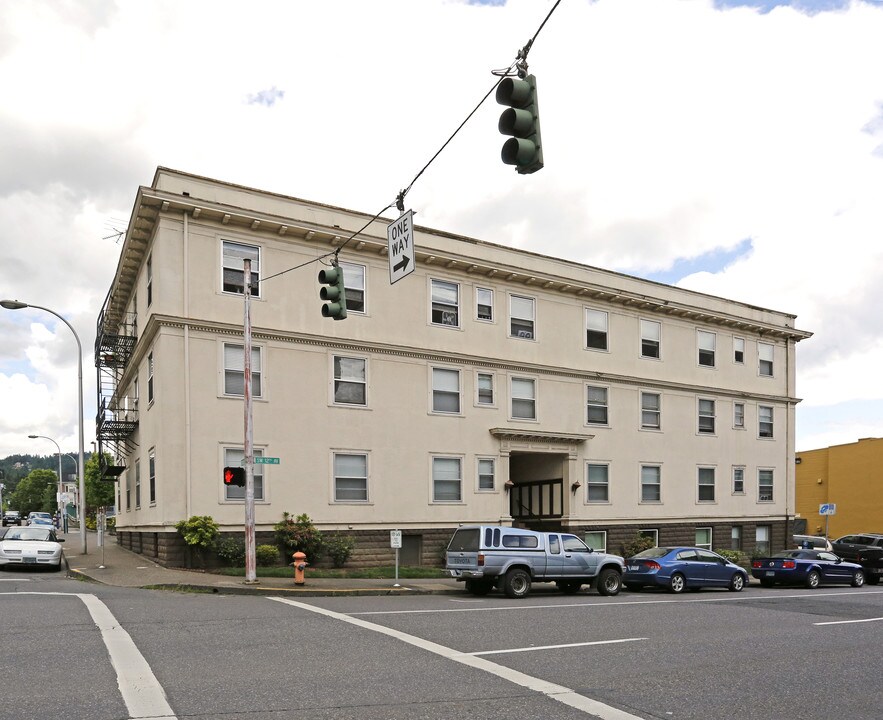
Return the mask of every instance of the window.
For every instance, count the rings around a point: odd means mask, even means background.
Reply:
[[[460,502],[462,498],[462,486],[461,459],[449,457],[434,457],[432,463],[433,498],[433,502]]]
[[[479,491],[493,491],[495,488],[495,460],[492,458],[477,458],[478,488]]]
[[[152,255],[147,258],[146,267],[146,275],[147,297],[147,307],[150,307],[152,302]]]
[[[735,550],[742,550],[742,526],[732,526],[731,530],[730,549]]]
[[[641,392],[641,427],[644,429],[660,429],[661,404],[661,399],[658,393]]]
[[[698,399],[698,429],[699,433],[714,434],[715,430],[715,400],[707,399]]]
[[[744,356],[745,342],[744,338],[734,337],[733,340],[734,357],[733,359],[736,364],[744,364]]]
[[[333,457],[334,477],[334,502],[368,502],[368,485],[367,454],[334,453]]]
[[[758,348],[758,359],[759,365],[758,369],[759,375],[764,376],[773,377],[774,345],[759,342],[757,346]]]
[[[135,460],[135,510],[139,509],[141,505],[141,471],[140,458]]]
[[[608,350],[608,314],[602,311],[586,309],[586,347],[590,349],[604,350]]]
[[[767,525],[757,525],[755,532],[755,553],[761,556],[767,556],[771,554],[771,526]]]
[[[658,529],[642,529],[638,531],[638,535],[643,538],[649,538],[653,541],[654,547],[658,546]]]
[[[698,498],[699,502],[715,502],[715,472],[714,468],[708,468],[700,467],[698,470]]]
[[[265,466],[261,464],[254,464],[253,469],[254,497],[256,501],[264,501],[264,480],[263,475]],[[244,467],[244,450],[240,448],[224,448],[224,467]],[[225,500],[230,501],[244,500],[246,488],[233,485],[224,485]],[[263,450],[254,449],[254,457],[263,457]]]
[[[245,387],[245,372],[244,363],[245,357],[244,346],[240,345],[224,343],[223,349],[224,361],[224,395],[243,396]],[[261,347],[252,347],[251,369],[252,397],[262,397],[262,376]]]
[[[432,411],[440,413],[460,413],[460,371],[440,368],[432,368]]]
[[[362,358],[355,358],[339,356],[334,356],[333,360],[334,380],[334,403],[357,405],[366,405],[366,360]]]
[[[697,527],[695,533],[695,546],[702,549],[711,550],[712,544],[712,528],[708,527]],[[699,557],[700,561],[705,561],[707,562],[714,561],[713,556],[706,559],[700,555]]]
[[[661,502],[661,466],[641,466],[641,502]]]
[[[745,468],[741,466],[733,467],[733,472],[732,479],[733,477],[732,492],[734,494],[744,494],[745,491],[744,486],[744,474]]]
[[[769,469],[758,469],[758,502],[772,502],[774,499],[773,484],[773,470]]]
[[[659,322],[644,320],[640,320],[641,342],[641,357],[660,359],[661,325]]]
[[[126,477],[125,484],[125,506],[127,513],[131,508],[131,489],[130,485],[132,472],[130,471],[125,473]]]
[[[455,327],[459,327],[459,288],[458,284],[432,279],[431,284],[431,322],[435,324]]]
[[[478,320],[492,322],[494,318],[493,316],[494,296],[493,290],[484,288],[476,288],[476,316]]]
[[[588,464],[586,473],[587,489],[587,498],[588,502],[596,502],[605,503],[609,502],[609,466],[605,464]]]
[[[149,493],[149,501],[150,505],[156,505],[156,466],[155,462],[156,458],[156,453],[155,448],[150,448],[148,456],[148,471]]]
[[[734,410],[733,424],[735,428],[744,429],[745,425],[745,404],[740,402],[735,402],[733,406]]]
[[[773,438],[773,406],[758,406],[758,435],[762,438]]]
[[[492,406],[495,404],[494,389],[494,375],[491,373],[477,373],[477,403],[480,405],[487,405]]]
[[[587,386],[587,424],[599,424],[604,425],[608,424],[608,389],[603,387]]]
[[[222,246],[223,259],[222,264],[222,286],[224,292],[243,294],[245,285],[244,278],[244,259],[251,259],[251,282],[250,295],[254,297],[260,297],[260,248],[224,240]]]
[[[147,382],[148,398],[148,403],[151,404],[154,399],[154,365],[153,352],[151,351],[148,355],[147,360],[148,378]]]
[[[510,295],[510,336],[525,339],[533,339],[535,336],[535,298]]]
[[[704,331],[697,331],[698,351],[698,362],[700,366],[711,367],[715,367],[715,356],[716,334]]]
[[[511,409],[512,417],[518,419],[536,419],[536,393],[535,380],[527,378],[519,378],[513,377],[511,380]]]
[[[366,267],[362,265],[345,262],[339,262],[339,266],[343,270],[346,301],[346,308],[348,312],[352,312],[365,313],[366,302]]]
[[[584,535],[584,541],[587,546],[598,552],[606,552],[607,548],[606,544],[607,540],[607,531],[587,531]]]

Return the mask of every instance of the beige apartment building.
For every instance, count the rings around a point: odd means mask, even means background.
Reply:
[[[579,533],[594,547],[616,552],[639,531],[663,545],[677,543],[751,551],[784,544],[794,513],[795,344],[811,334],[795,328],[795,316],[424,227],[414,228],[415,270],[391,285],[386,227],[395,217],[371,221],[370,215],[159,168],[150,187],[139,187],[115,277],[99,318],[96,360],[99,378],[98,442],[117,459],[105,472],[118,480],[118,539],[126,546],[173,565],[184,557],[174,524],[193,515],[211,515],[227,533],[243,531],[244,490],[223,485],[222,468],[242,462],[244,441],[244,257],[251,260],[254,455],[280,459],[278,464],[255,465],[257,531],[266,534],[285,512],[308,515],[322,531],[343,530],[358,540],[353,562],[389,561],[389,530],[403,531],[402,562],[437,564],[441,547],[459,524],[478,522],[564,528]],[[321,316],[317,274],[337,252],[345,275],[348,317],[339,322]]]

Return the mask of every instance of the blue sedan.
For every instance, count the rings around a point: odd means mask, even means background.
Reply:
[[[704,587],[726,588],[734,592],[740,592],[748,581],[748,574],[742,567],[711,551],[695,547],[654,547],[637,554],[626,561],[626,568],[622,580],[627,590],[638,591],[647,586],[665,588],[674,593],[682,593],[685,589],[698,590]]]
[[[831,552],[806,549],[795,549],[780,552],[770,557],[755,559],[752,563],[752,575],[759,580],[762,586],[770,587],[777,583],[792,585],[802,585],[813,589],[824,583],[848,583],[855,587],[863,587],[865,579],[864,571],[861,565],[845,561]]]

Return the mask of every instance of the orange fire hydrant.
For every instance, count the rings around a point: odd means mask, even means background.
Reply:
[[[306,562],[306,554],[300,551],[293,553],[294,564],[293,564],[295,572],[294,576],[295,580],[295,585],[305,585],[305,580],[304,573],[306,566],[310,563]]]

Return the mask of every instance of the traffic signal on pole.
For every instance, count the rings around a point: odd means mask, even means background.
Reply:
[[[534,75],[528,75],[524,78],[506,77],[498,84],[495,97],[498,103],[508,106],[499,117],[498,129],[502,134],[513,136],[504,143],[501,153],[502,161],[506,164],[516,166],[516,171],[521,174],[529,174],[543,168],[543,158],[537,95],[536,81]]]
[[[224,484],[230,486],[245,487],[245,469],[241,467],[224,467]]]
[[[320,297],[324,302],[321,310],[323,317],[331,317],[335,320],[341,320],[347,317],[343,269],[336,264],[322,270],[318,274],[318,281],[324,285],[320,290]]]

